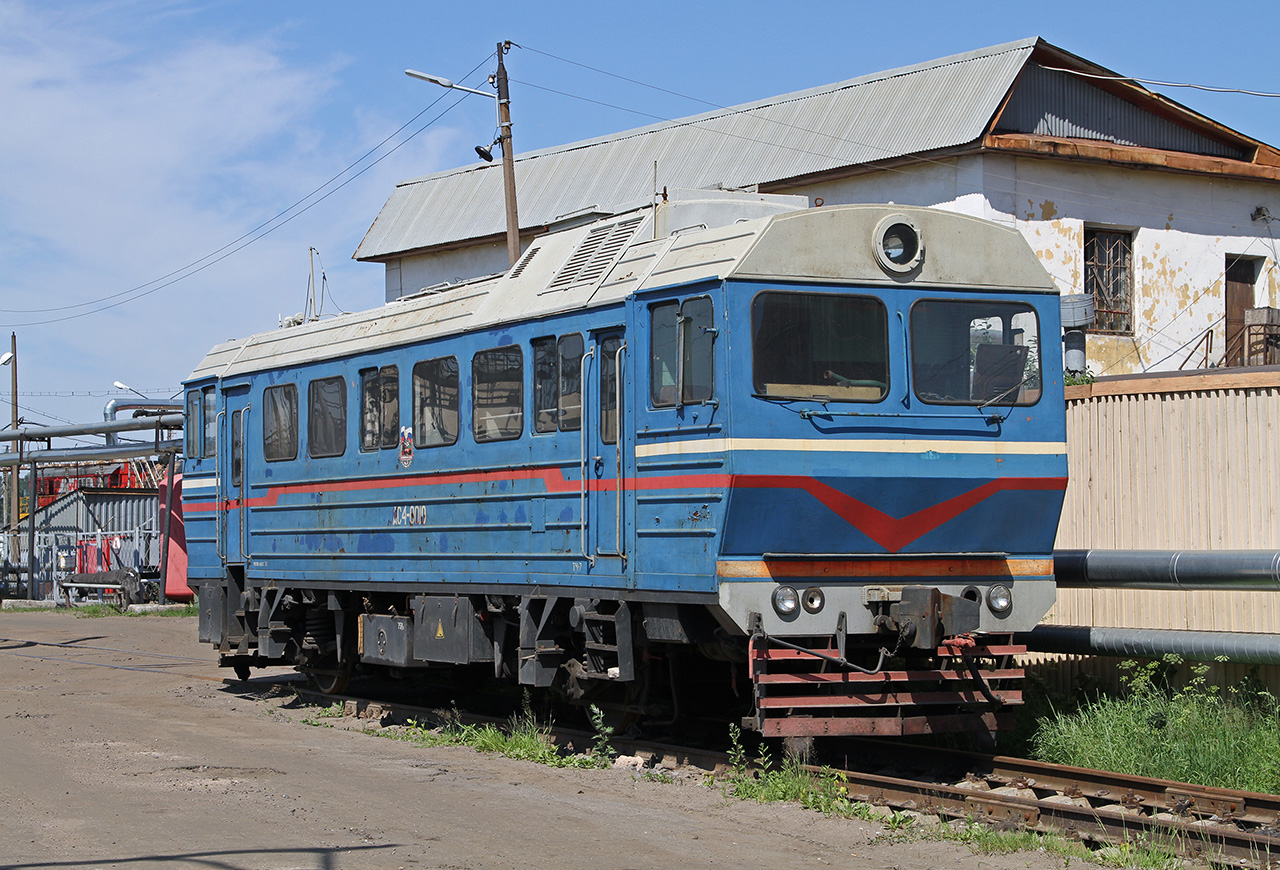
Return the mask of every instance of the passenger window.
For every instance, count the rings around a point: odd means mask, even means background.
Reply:
[[[308,452],[312,458],[339,456],[345,452],[346,438],[346,383],[341,376],[310,381],[309,389],[309,415]]]
[[[601,344],[601,387],[600,394],[601,424],[600,429],[602,442],[608,444],[616,443],[618,439],[620,409],[618,403],[618,383],[617,354],[622,342],[618,337],[609,337]]]
[[[185,429],[186,444],[185,449],[185,455],[190,458],[201,458],[200,437],[203,431],[203,422],[201,418],[201,413],[203,406],[202,392],[193,390],[187,393]]]
[[[216,396],[214,387],[206,387],[203,392],[203,401],[204,409],[203,413],[204,423],[203,456],[207,458],[217,456],[217,429]]]
[[[654,407],[671,407],[677,404],[677,380],[678,376],[677,331],[678,303],[672,302],[655,305],[651,310],[650,333],[651,344],[650,397]]]
[[[399,441],[399,392],[398,367],[393,365],[375,369],[361,370],[361,451],[396,448]]]
[[[416,363],[413,370],[414,442],[416,447],[435,447],[455,444],[458,437],[459,407],[459,371],[456,357],[450,356]]]
[[[705,296],[684,301],[681,310],[680,324],[681,352],[681,403],[695,403],[711,399],[713,395],[714,371],[713,344],[715,333],[712,301]]]
[[[263,456],[266,461],[277,461],[292,460],[297,457],[298,431],[297,388],[292,383],[265,388],[263,396]]]
[[[523,356],[520,346],[508,346],[479,352],[473,356],[473,436],[477,442],[487,442],[519,438],[522,431],[523,409]]]

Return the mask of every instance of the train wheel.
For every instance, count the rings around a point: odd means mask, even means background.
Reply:
[[[350,661],[341,663],[336,661],[336,657],[327,657],[315,666],[315,670],[309,673],[309,677],[319,691],[326,695],[335,695],[343,693],[348,687],[354,667]]]

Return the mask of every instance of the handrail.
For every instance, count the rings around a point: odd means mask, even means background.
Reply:
[[[252,404],[247,402],[241,414],[240,451],[241,470],[240,479],[240,504],[239,508],[240,532],[240,555],[243,561],[248,562],[250,557],[247,545],[246,523],[247,501],[245,494],[248,464],[247,459],[247,443],[248,419]]]
[[[218,484],[216,489],[215,532],[215,552],[220,562],[225,563],[226,559],[225,549],[226,500],[222,498],[223,480],[229,480],[229,474],[225,477],[216,471],[216,467],[220,456],[215,455],[215,473]],[[225,407],[215,415],[215,429],[218,435],[222,435],[222,428],[226,415]],[[223,445],[229,445],[229,438],[222,438]],[[229,450],[225,453],[228,464],[230,460]]]
[[[1195,354],[1202,344],[1205,345],[1204,356],[1204,364],[1199,368],[1207,368],[1210,354],[1212,353],[1213,333],[1213,327],[1211,326],[1206,330],[1201,339],[1197,341],[1195,345],[1179,367],[1179,371],[1183,370],[1185,366]]]
[[[594,358],[595,350],[594,346],[583,354],[580,364],[581,394],[580,431],[580,547],[582,556],[588,561],[589,565],[594,566],[595,558],[587,552],[586,530],[587,526],[587,461],[586,438],[587,427],[588,391],[589,381],[586,364],[588,357]]]

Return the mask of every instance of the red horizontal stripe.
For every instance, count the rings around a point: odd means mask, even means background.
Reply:
[[[1066,489],[1067,478],[996,478],[952,498],[898,519],[812,477],[788,475],[692,474],[623,479],[624,491],[687,489],[801,489],[889,552],[896,552],[1000,491],[1050,491]],[[188,502],[184,509],[193,512],[274,506],[284,494],[372,491],[419,486],[443,486],[458,484],[527,481],[541,481],[548,493],[581,492],[582,481],[567,479],[557,466],[468,472],[445,472],[407,476],[358,479],[320,484],[302,482],[272,486],[265,495],[244,500]],[[616,480],[587,480],[588,492],[617,492]]]

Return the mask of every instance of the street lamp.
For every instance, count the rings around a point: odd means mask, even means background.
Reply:
[[[147,401],[151,401],[151,399],[143,393],[117,380],[113,382],[113,386],[117,389],[132,392],[140,396]]]
[[[503,155],[503,172],[509,265],[515,266],[520,254],[519,225],[517,211],[508,81],[503,59],[505,52],[511,48],[510,41],[497,44],[497,70],[492,80],[497,89],[497,94],[460,85],[447,78],[411,70],[405,70],[406,75],[444,87],[495,99],[500,133],[497,142],[501,144]],[[492,156],[484,146],[477,146],[477,152],[482,159],[491,160]]]

